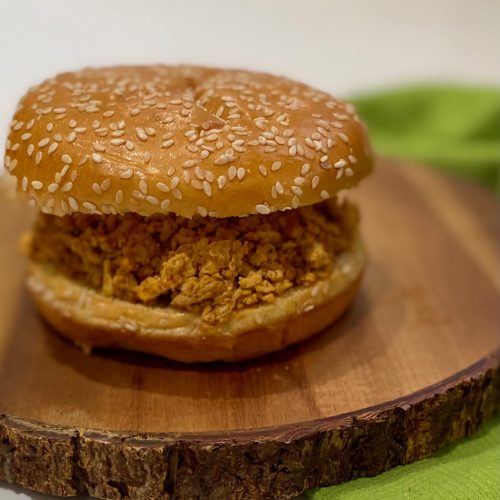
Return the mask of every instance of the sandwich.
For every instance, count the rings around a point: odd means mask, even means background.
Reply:
[[[357,209],[343,194],[372,171],[373,159],[365,128],[350,104],[296,81],[257,72],[188,66],[155,65],[100,68],[61,74],[30,89],[20,102],[10,125],[5,157],[6,170],[17,180],[17,190],[38,210],[25,246],[29,262],[27,284],[42,318],[58,332],[86,351],[102,347],[142,351],[184,362],[237,361],[276,351],[322,331],[342,314],[357,295],[365,262]]]

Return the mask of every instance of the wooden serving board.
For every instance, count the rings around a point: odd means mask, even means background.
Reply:
[[[438,448],[474,431],[500,404],[500,276],[499,265],[500,212],[497,200],[482,190],[427,170],[380,161],[375,174],[352,193],[361,206],[363,231],[370,259],[360,295],[341,321],[320,336],[277,354],[235,365],[188,366],[145,355],[102,351],[88,357],[51,331],[41,322],[23,285],[24,259],[18,254],[17,241],[32,217],[28,210],[2,196],[0,202],[0,478],[37,490],[63,496],[85,492],[102,498],[274,498],[287,498],[313,486],[335,484],[352,478],[377,474],[393,466],[425,457]]]

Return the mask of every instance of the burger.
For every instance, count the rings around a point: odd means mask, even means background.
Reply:
[[[34,87],[21,99],[12,121],[6,146],[5,167],[17,179],[17,189],[37,208],[37,219],[24,245],[29,259],[27,284],[41,315],[55,330],[89,353],[93,347],[111,347],[147,352],[185,362],[241,360],[265,354],[310,337],[334,322],[353,301],[360,284],[365,258],[358,230],[358,210],[338,193],[355,185],[372,170],[372,156],[364,127],[349,104],[299,82],[263,73],[192,66],[157,65],[99,68],[61,74]]]

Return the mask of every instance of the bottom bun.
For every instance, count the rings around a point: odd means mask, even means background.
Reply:
[[[171,307],[152,307],[107,297],[100,293],[62,275],[52,268],[35,262],[30,263],[28,286],[41,314],[50,325],[85,351],[90,352],[93,347],[119,348],[145,352],[184,362],[235,361],[251,358],[282,349],[287,346],[305,339],[319,332],[336,320],[352,302],[359,287],[365,260],[365,254],[359,237],[356,237],[350,250],[339,255],[330,277],[320,281],[309,287],[295,288],[276,298],[273,303],[236,311],[232,315],[230,320],[207,330],[201,328],[201,320],[198,315]]]

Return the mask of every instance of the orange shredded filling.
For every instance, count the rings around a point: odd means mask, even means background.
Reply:
[[[330,273],[337,255],[349,248],[358,219],[357,211],[352,205],[329,200],[319,204],[279,213],[222,219],[197,217],[188,219],[170,214],[145,217],[132,213],[124,215],[90,215],[78,214],[61,217],[40,214],[35,224],[30,245],[30,255],[33,260],[50,264],[61,272],[109,296],[132,302],[156,306],[168,305],[199,313],[206,324],[215,324],[228,318],[232,311],[274,301],[276,297],[295,287],[310,286]]]

